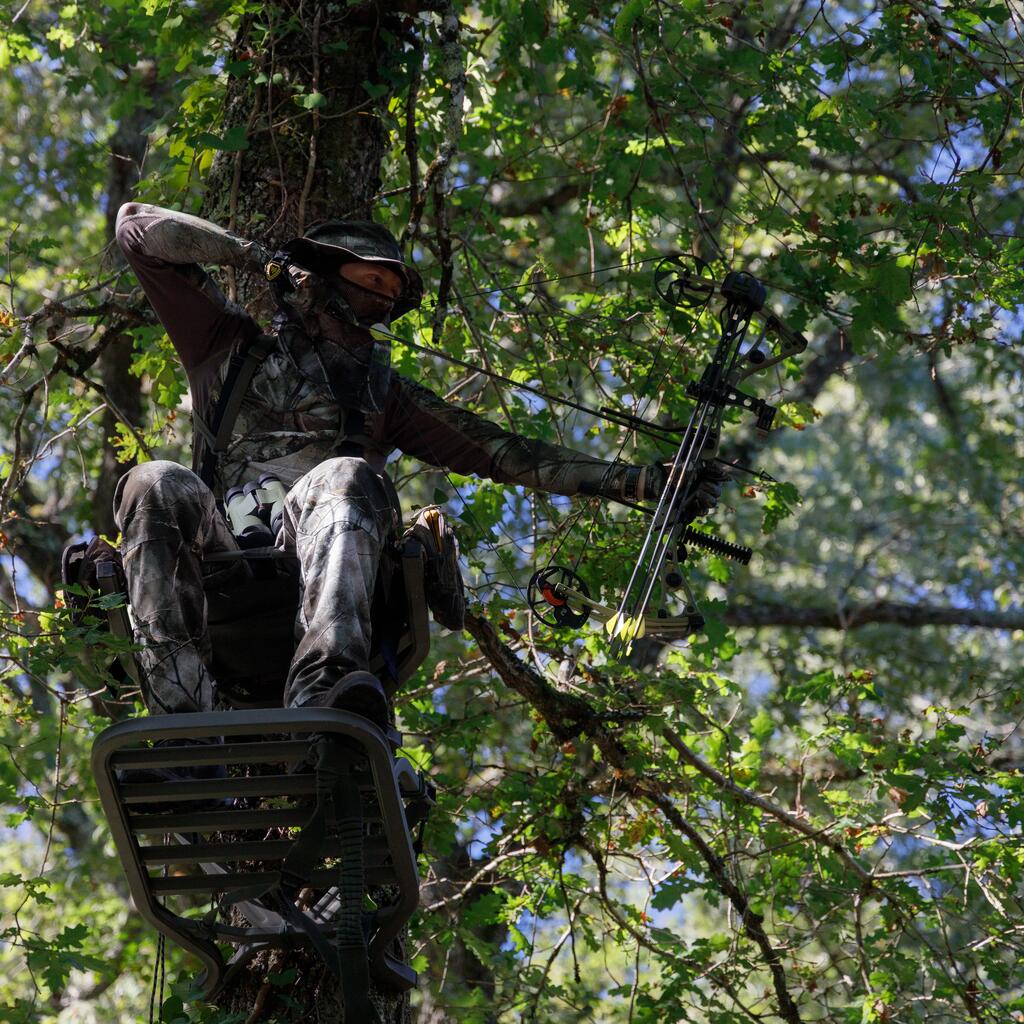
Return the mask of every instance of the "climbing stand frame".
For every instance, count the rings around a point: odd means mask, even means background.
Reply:
[[[412,833],[422,824],[433,802],[432,786],[406,760],[393,754],[401,739],[393,731],[388,737],[362,716],[331,709],[262,709],[139,718],[118,723],[100,734],[93,748],[93,769],[103,807],[138,910],[161,932],[200,958],[206,969],[197,982],[208,999],[257,952],[268,947],[313,947],[341,977],[360,958],[379,985],[402,991],[415,985],[416,973],[395,955],[395,940],[418,904],[418,879]],[[161,768],[186,777],[157,782],[131,781]],[[248,926],[229,922],[232,907],[246,919]],[[226,957],[222,944],[238,947]]]

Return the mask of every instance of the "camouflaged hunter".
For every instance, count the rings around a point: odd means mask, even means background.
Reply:
[[[387,555],[401,529],[398,500],[384,465],[395,448],[433,466],[562,495],[584,493],[635,500],[656,497],[664,475],[649,468],[609,462],[504,430],[391,370],[388,343],[374,340],[366,327],[398,317],[419,305],[422,289],[417,271],[406,265],[391,233],[369,222],[333,222],[314,229],[276,253],[195,216],[133,202],[118,211],[116,240],[170,337],[188,377],[196,425],[197,457],[192,470],[164,460],[140,464],[124,476],[116,489],[115,504],[146,703],[151,713],[211,710],[217,699],[206,620],[205,588],[225,573],[208,556],[238,548],[218,503],[230,488],[272,473],[288,488],[276,547],[297,556],[302,581],[296,622],[297,646],[286,683],[286,706],[345,706],[381,720],[389,712],[381,686],[368,672],[373,598]],[[205,270],[203,264],[257,270],[269,279],[280,310],[268,335],[240,306],[228,301]],[[251,376],[238,399],[229,438],[217,440],[215,420],[237,378],[239,352],[259,351],[246,369]]]

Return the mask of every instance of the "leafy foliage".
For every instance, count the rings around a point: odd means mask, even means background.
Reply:
[[[725,441],[742,463],[765,466],[779,482],[732,485],[713,525],[759,551],[749,572],[706,558],[694,568],[695,585],[709,596],[707,634],[626,665],[609,661],[602,631],[556,635],[524,614],[523,581],[556,550],[610,596],[626,584],[640,524],[634,514],[396,464],[407,504],[426,504],[440,488],[458,521],[476,609],[521,667],[501,678],[482,645],[490,633],[435,638],[434,655],[400,701],[410,758],[430,770],[442,797],[427,836],[423,906],[414,931],[422,1021],[1009,1021],[1024,1014],[1022,961],[1021,534],[1022,242],[1021,12],[1002,0],[868,4],[483,0],[459,11],[467,94],[456,139],[439,18],[422,12],[391,37],[394,60],[366,90],[387,100],[381,116],[390,132],[376,217],[408,235],[435,298],[401,324],[402,337],[540,389],[669,423],[686,418],[685,383],[701,370],[716,332],[713,317],[669,318],[650,288],[654,260],[676,249],[764,278],[774,307],[813,340],[805,358],[767,382],[784,408],[770,446],[758,453],[738,421]],[[182,457],[184,383],[167,340],[106,248],[113,153],[131,128],[148,139],[137,196],[193,211],[217,159],[244,157],[267,130],[281,140],[306,139],[331,90],[275,78],[274,43],[311,26],[245,0],[44,5],[31,0],[0,32],[4,286],[0,315],[3,547],[2,843],[0,1021],[139,1020],[148,1002],[156,944],[129,907],[89,777],[88,748],[112,703],[99,616],[73,628],[52,595],[56,552],[65,536],[87,533],[105,446],[124,458]],[[596,455],[646,463],[666,453],[632,433],[408,348],[396,349],[396,367],[504,426]],[[104,436],[98,353],[127,333],[146,413]],[[232,120],[224,105],[230,82],[289,92],[280,125]],[[224,1020],[215,1010],[188,1004],[187,958],[170,950],[164,1020]],[[422,181],[449,140],[458,144],[433,201],[419,207],[405,184]],[[240,58],[231,43],[243,23],[259,45]]]

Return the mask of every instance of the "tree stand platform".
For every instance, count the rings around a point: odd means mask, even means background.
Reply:
[[[321,708],[248,710],[154,716],[123,721],[105,730],[95,741],[92,759],[99,794],[136,907],[155,928],[199,958],[206,968],[196,981],[208,999],[261,949],[313,947],[341,980],[348,1020],[375,1020],[368,1002],[369,975],[386,988],[405,990],[416,984],[416,973],[395,955],[396,939],[418,904],[419,888],[412,831],[425,820],[433,801],[433,787],[404,759],[393,756],[402,739],[393,729],[388,737],[365,718],[348,712]],[[169,781],[147,781],[158,769],[171,769]],[[249,927],[236,923],[240,913]]]

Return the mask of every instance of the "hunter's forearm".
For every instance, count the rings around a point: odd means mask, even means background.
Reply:
[[[505,430],[466,409],[452,405],[418,383],[398,376],[390,410],[392,431],[389,442],[424,461],[468,475],[485,476],[495,481],[566,496],[586,494],[638,502],[659,496],[664,474],[659,470],[616,461],[612,463],[559,445],[525,437]]]
[[[142,203],[131,202],[121,206],[118,214],[116,232],[120,242],[130,241],[136,249],[151,257],[171,263],[229,266],[241,269],[260,269],[271,254],[261,243],[247,240],[201,218],[185,213]]]
[[[220,353],[226,353],[239,337],[254,336],[260,330],[246,311],[226,299],[202,264],[230,266],[238,268],[261,266],[263,246],[240,238],[200,218],[147,204],[127,203],[119,209],[115,239],[171,339],[190,378],[194,401],[203,401],[208,381],[193,379],[194,371]]]

